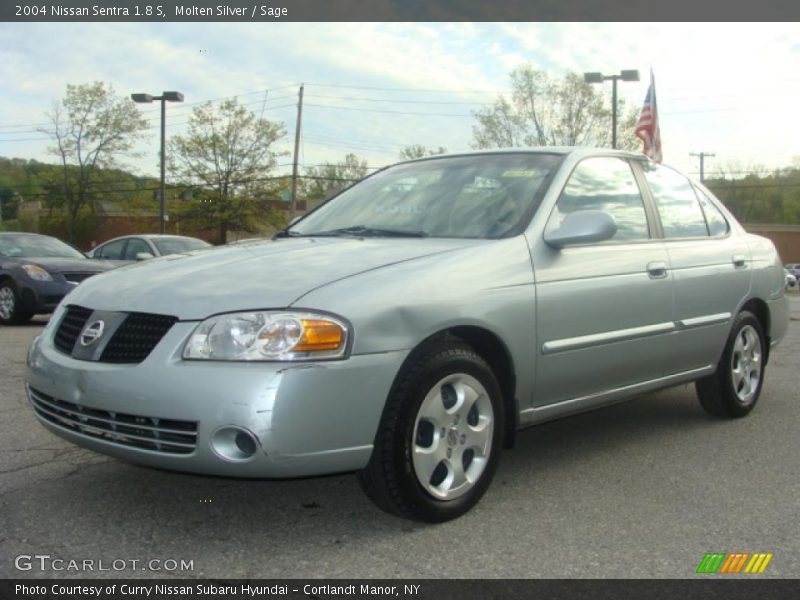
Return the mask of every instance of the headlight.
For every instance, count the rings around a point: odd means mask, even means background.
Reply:
[[[212,317],[202,322],[191,335],[183,350],[183,359],[227,360],[232,361],[281,361],[329,359],[345,357],[349,335],[349,327],[341,320],[328,315],[306,312],[259,311],[227,314]]]
[[[52,276],[46,270],[39,266],[30,264],[21,265],[22,267],[30,278],[37,281],[53,281]]]

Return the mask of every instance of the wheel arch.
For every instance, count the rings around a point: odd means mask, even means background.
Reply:
[[[457,339],[469,345],[489,366],[497,379],[500,386],[505,414],[504,447],[510,448],[514,445],[518,426],[519,412],[518,401],[516,397],[516,371],[510,351],[502,339],[495,333],[486,328],[474,325],[455,325],[438,331],[419,342],[412,350],[406,358],[398,372],[397,380],[406,368],[427,345],[433,342],[450,339]]]

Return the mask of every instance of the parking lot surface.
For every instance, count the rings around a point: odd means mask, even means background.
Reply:
[[[29,326],[0,328],[0,577],[386,577],[433,578],[692,577],[706,552],[769,552],[775,555],[762,577],[799,577],[800,565],[800,297],[793,296],[790,333],[771,356],[760,404],[748,418],[734,421],[715,420],[702,412],[691,384],[641,396],[634,401],[521,431],[515,450],[506,451],[491,489],[474,510],[453,522],[435,526],[412,523],[381,513],[366,499],[352,475],[285,481],[250,481],[177,474],[135,466],[78,448],[48,433],[36,420],[25,399],[23,379],[26,348],[47,319],[40,316]],[[93,561],[91,570],[71,569],[69,561]],[[191,569],[166,570],[173,561],[191,561]],[[49,555],[32,563],[16,556]]]

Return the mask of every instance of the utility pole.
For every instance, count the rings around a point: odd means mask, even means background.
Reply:
[[[296,197],[298,170],[299,148],[301,128],[303,100],[304,86],[305,85],[301,84],[299,90],[298,111],[297,113],[295,139],[291,194],[291,199],[290,218],[294,219],[296,215]]]
[[[715,154],[706,152],[701,152],[699,153],[690,153],[690,156],[699,157],[700,161],[700,178],[701,184],[704,180],[704,161],[705,157],[715,157]]]

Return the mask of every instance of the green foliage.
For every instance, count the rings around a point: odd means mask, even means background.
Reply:
[[[273,148],[275,142],[285,135],[284,125],[257,116],[233,99],[215,105],[210,102],[195,108],[189,120],[187,134],[174,137],[170,143],[171,169],[188,184],[200,190],[195,198],[183,208],[183,217],[208,230],[217,227],[221,241],[225,240],[229,230],[256,232],[264,225],[282,219],[267,205],[267,200],[275,198],[283,185],[278,180],[271,182],[267,179],[277,163],[277,154]]]
[[[99,193],[98,186],[98,174],[101,169],[114,167],[121,156],[130,153],[137,139],[141,137],[148,124],[134,103],[126,97],[117,97],[112,86],[101,81],[89,84],[67,85],[65,96],[46,114],[51,125],[39,131],[52,137],[53,145],[49,150],[60,159],[62,167],[59,184],[66,203],[68,238],[74,244],[77,240],[73,224],[86,206],[94,214]],[[55,192],[56,180],[50,182],[49,190]]]
[[[590,146],[611,147],[611,105],[600,88],[585,83],[581,74],[569,72],[560,80],[527,64],[516,68],[510,73],[511,93],[509,97],[500,95],[493,105],[474,112],[476,123],[473,127],[473,147],[478,149],[491,148],[535,146]],[[638,111],[626,109],[624,101],[621,97],[618,101],[618,148],[635,149],[642,146],[633,133]]]
[[[726,174],[724,169],[719,176],[705,180],[705,184],[728,208],[741,223],[800,224],[800,169],[796,168],[777,169],[771,173],[760,167],[751,167],[755,172],[744,177],[735,178],[733,173]]]
[[[309,201],[317,201],[327,199],[339,191],[351,185],[356,181],[365,177],[369,172],[366,160],[360,159],[357,155],[350,153],[345,156],[343,160],[335,163],[327,162],[317,166],[306,168],[303,179],[301,180],[299,196]]]
[[[438,155],[447,153],[447,148],[440,146],[436,148],[428,148],[419,144],[413,144],[404,147],[399,154],[399,158],[403,160],[411,160],[425,157]]]

